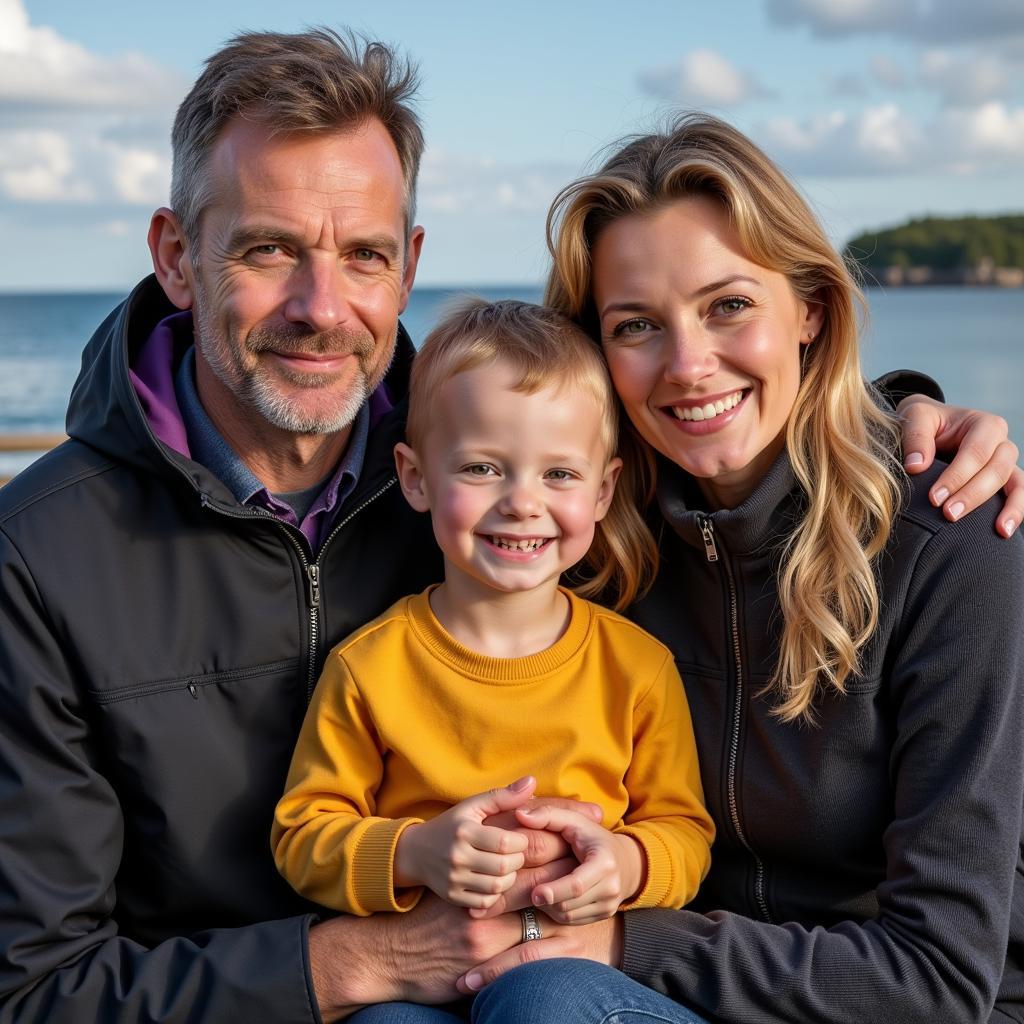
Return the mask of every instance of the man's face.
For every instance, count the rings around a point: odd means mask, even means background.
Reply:
[[[238,119],[226,128],[211,152],[209,171],[212,197],[201,218],[198,243],[190,254],[200,392],[214,420],[265,430],[266,423],[289,433],[324,434],[345,429],[384,376],[394,352],[398,316],[406,306],[415,271],[420,232],[406,245],[404,184],[398,154],[384,127],[376,120],[345,132],[271,136],[267,129]]]

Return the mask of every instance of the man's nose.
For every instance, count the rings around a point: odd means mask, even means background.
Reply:
[[[304,324],[313,332],[326,332],[343,323],[349,318],[350,308],[345,277],[342,266],[336,258],[318,258],[319,254],[303,262],[293,275],[289,296],[284,309],[285,318],[290,322]]]

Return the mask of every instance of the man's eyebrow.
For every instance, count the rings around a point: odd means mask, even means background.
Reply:
[[[244,250],[256,245],[267,244],[284,244],[300,249],[306,242],[293,231],[281,228],[255,225],[236,229],[229,237],[228,248],[232,251]],[[390,262],[397,262],[402,256],[402,245],[391,235],[373,235],[349,240],[347,250],[370,249],[381,252]]]

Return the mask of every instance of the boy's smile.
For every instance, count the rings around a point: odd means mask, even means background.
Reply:
[[[609,459],[602,436],[602,414],[595,397],[578,388],[552,386],[530,394],[516,389],[517,379],[513,369],[499,362],[456,374],[444,382],[435,395],[432,423],[417,452],[407,449],[415,480],[410,494],[408,473],[403,473],[403,486],[414,505],[431,513],[435,535],[446,559],[446,585],[468,598],[493,596],[493,592],[553,591],[562,573],[584,557],[593,539],[595,524],[607,511],[620,461]]]

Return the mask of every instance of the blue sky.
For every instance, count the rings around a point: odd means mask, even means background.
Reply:
[[[421,109],[428,137],[418,208],[428,235],[418,281],[424,284],[512,284],[537,282],[545,269],[544,218],[550,198],[606,145],[624,134],[656,127],[674,108],[701,107],[726,117],[749,133],[799,181],[838,244],[855,232],[927,213],[1004,212],[1024,207],[1024,0],[661,0],[521,1],[514,5],[417,0],[391,0],[373,5],[302,0],[286,5],[261,1],[138,5],[118,0],[0,0],[0,232],[0,290],[123,289],[149,270],[144,235],[151,209],[165,202],[169,177],[168,129],[176,106],[206,56],[239,29],[297,30],[311,24],[347,25],[398,45],[421,63]]]

